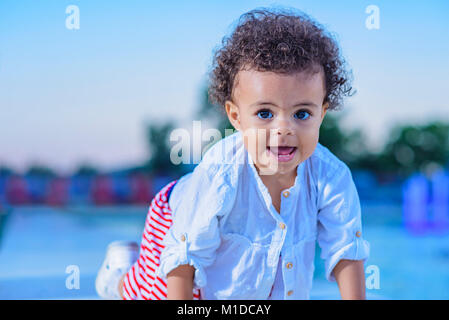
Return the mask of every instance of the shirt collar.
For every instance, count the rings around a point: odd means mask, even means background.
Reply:
[[[269,209],[272,204],[272,200],[268,190],[264,183],[262,181],[258,173],[253,160],[249,152],[245,149],[245,163],[249,168],[250,174],[255,180],[258,188],[262,194],[264,201]],[[296,195],[298,193],[300,186],[300,181],[303,171],[305,165],[305,161],[304,161],[298,165],[296,171],[297,169],[297,176],[296,174],[294,185],[289,188],[285,189],[289,191],[292,195]]]

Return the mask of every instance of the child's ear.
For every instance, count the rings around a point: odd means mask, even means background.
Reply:
[[[225,103],[225,109],[229,120],[232,125],[235,129],[240,131],[240,118],[239,109],[232,101],[228,100]]]
[[[327,102],[322,105],[321,121],[322,122],[327,111],[329,106],[329,103]]]

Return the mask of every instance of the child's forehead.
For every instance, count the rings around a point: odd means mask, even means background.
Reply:
[[[238,72],[235,78],[233,89],[233,97],[240,100],[263,99],[279,98],[285,100],[291,99],[296,100],[301,97],[310,98],[317,100],[323,99],[325,94],[325,87],[324,74],[322,69],[302,71],[287,73],[280,73],[269,71],[260,71],[252,69],[246,69]]]

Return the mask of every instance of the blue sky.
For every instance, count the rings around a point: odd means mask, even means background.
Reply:
[[[331,1],[236,1],[232,0],[186,1],[108,1],[81,0],[65,1],[27,1],[1,0],[0,5],[0,163],[20,171],[33,163],[47,164],[62,172],[69,172],[84,162],[111,169],[138,163],[147,157],[143,124],[171,118],[181,126],[189,127],[198,104],[200,91],[210,64],[213,51],[241,14],[257,7],[276,5],[295,7],[306,12],[336,34],[346,58],[354,73],[354,86],[359,93],[346,100],[342,123],[349,129],[361,127],[370,137],[367,143],[375,147],[381,145],[391,126],[398,122],[420,123],[437,119],[449,120],[449,104],[445,98],[449,88],[449,2],[444,0],[414,1]],[[377,5],[380,11],[380,30],[369,30],[364,26],[368,15],[365,10],[368,5]],[[66,29],[66,6],[77,5],[80,11],[80,30]]]

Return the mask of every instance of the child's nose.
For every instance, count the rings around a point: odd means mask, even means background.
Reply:
[[[286,127],[279,127],[277,130],[277,134],[280,135],[292,135],[293,133],[293,132],[290,128]]]
[[[293,134],[293,130],[292,125],[287,119],[280,119],[276,127],[276,131],[277,135],[291,135]]]

